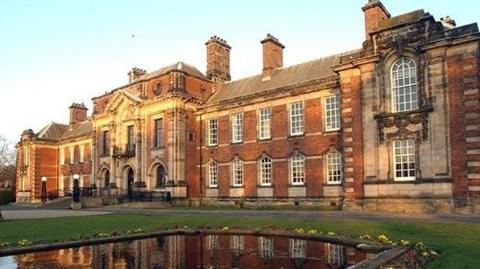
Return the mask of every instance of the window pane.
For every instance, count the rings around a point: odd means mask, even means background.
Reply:
[[[411,139],[407,140],[400,140],[394,141],[393,146],[394,158],[395,180],[414,180],[415,178],[416,167],[415,148],[415,140]]]
[[[418,98],[416,88],[417,88],[416,67],[415,63],[412,59],[408,58],[401,58],[393,64],[391,73],[392,79],[392,106],[393,112],[400,112],[418,109]]]

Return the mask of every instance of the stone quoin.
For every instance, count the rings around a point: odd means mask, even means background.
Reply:
[[[74,174],[80,174],[79,187],[117,188],[124,189],[131,184],[149,190],[170,191],[174,201],[195,204],[297,205],[331,207],[347,210],[369,210],[415,212],[480,212],[480,150],[479,33],[477,24],[458,26],[450,16],[437,20],[429,13],[419,10],[393,17],[381,2],[371,0],[363,7],[365,26],[365,40],[358,49],[291,66],[283,66],[284,43],[269,33],[261,42],[263,53],[263,65],[256,76],[232,80],[230,73],[230,55],[232,47],[220,37],[214,36],[206,42],[207,69],[205,74],[189,64],[179,62],[152,72],[135,67],[129,72],[127,84],[93,98],[93,111],[89,116],[84,104],[72,103],[69,124],[51,123],[36,133],[31,130],[24,131],[17,146],[17,202],[39,202],[41,194],[41,176],[47,176],[47,192],[56,191],[62,197],[71,191]]]

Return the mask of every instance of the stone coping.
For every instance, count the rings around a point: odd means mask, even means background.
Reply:
[[[356,265],[349,267],[349,269],[361,268],[364,269],[376,268],[380,265],[399,257],[405,253],[408,249],[401,247],[394,247],[382,244],[378,242],[351,238],[346,236],[338,235],[320,235],[304,233],[298,233],[290,231],[280,230],[265,230],[213,229],[209,230],[201,229],[192,230],[186,229],[171,229],[144,233],[123,235],[102,238],[93,238],[62,242],[42,243],[29,246],[17,246],[0,249],[0,257],[16,255],[35,252],[39,252],[67,248],[74,248],[84,246],[111,243],[137,240],[161,236],[184,235],[241,235],[264,236],[286,237],[290,238],[320,241],[329,243],[345,245],[359,249],[368,252],[379,252],[378,254]]]

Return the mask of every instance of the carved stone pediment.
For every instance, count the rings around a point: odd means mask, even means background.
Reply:
[[[429,135],[429,126],[428,128],[429,115],[433,110],[432,104],[428,104],[421,107],[420,109],[412,111],[396,113],[391,113],[383,112],[379,113],[374,117],[377,122],[378,134],[378,139],[379,143],[383,143],[387,139],[389,140],[398,138],[403,139],[414,136],[418,138],[422,138],[424,141],[428,139]]]

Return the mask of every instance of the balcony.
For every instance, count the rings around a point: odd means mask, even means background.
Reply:
[[[115,146],[114,148],[113,157],[119,159],[126,158],[130,158],[135,156],[136,145],[134,144],[127,144],[122,148]]]

